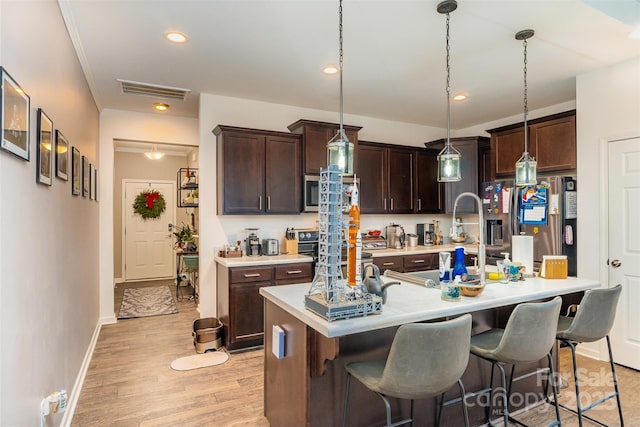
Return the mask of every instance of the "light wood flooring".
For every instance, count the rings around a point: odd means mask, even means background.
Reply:
[[[221,365],[189,371],[173,371],[169,365],[174,359],[195,354],[191,334],[193,321],[199,318],[194,301],[185,300],[177,302],[179,314],[121,320],[116,324],[103,326],[95,350],[79,399],[71,426],[111,426],[116,427],[145,426],[270,426],[263,415],[263,350],[256,350],[232,354],[227,362]],[[637,397],[640,393],[640,373],[623,367],[617,367],[626,426],[640,426],[640,405]],[[532,409],[516,417],[532,426],[546,425],[553,417],[553,409],[545,405]],[[580,356],[579,367],[588,369],[590,384],[601,383],[600,378],[606,376],[608,364]],[[595,408],[588,414],[612,426],[620,426],[614,402],[603,404],[604,409]],[[175,287],[172,280],[117,286],[114,302],[116,314],[119,308],[124,288],[128,286],[148,286],[169,285],[175,297]],[[560,371],[564,378],[571,378],[570,352],[562,349]],[[576,416],[562,410],[562,426],[578,426]],[[571,380],[569,388],[561,391],[561,402],[573,402],[575,397]],[[589,397],[601,397],[602,386],[590,391]],[[597,425],[586,421],[585,426]]]

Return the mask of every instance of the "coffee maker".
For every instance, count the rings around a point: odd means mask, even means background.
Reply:
[[[245,240],[245,252],[247,256],[259,256],[261,253],[261,247],[260,240],[255,232],[259,229],[247,229],[249,232],[249,234]]]
[[[417,224],[418,245],[430,246],[434,244],[435,236],[434,225],[432,222],[427,224]]]
[[[395,224],[391,224],[386,227],[386,239],[388,248],[394,248],[399,249],[404,247],[405,239],[406,235],[402,226]]]

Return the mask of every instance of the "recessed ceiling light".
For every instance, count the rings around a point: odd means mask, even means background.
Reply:
[[[168,110],[169,109],[169,105],[165,103],[154,103],[153,106],[156,110],[163,112]]]
[[[187,39],[186,35],[180,32],[174,31],[170,31],[165,34],[166,39],[174,43],[178,43],[178,44],[182,43],[186,43],[188,39]]]
[[[467,96],[464,94],[461,93],[454,95],[453,100],[456,101],[463,101],[467,99]]]
[[[339,70],[335,65],[331,64],[325,66],[322,70],[323,73],[328,75],[332,75],[337,74]]]

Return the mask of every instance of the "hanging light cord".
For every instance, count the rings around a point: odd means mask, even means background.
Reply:
[[[339,55],[340,87],[340,136],[342,139],[346,139],[343,127],[343,26],[342,21],[343,17],[342,6],[342,0],[340,0],[339,3]]]
[[[528,97],[527,74],[527,39],[523,39],[524,53],[524,74],[523,72],[524,78],[524,135],[525,149],[525,153],[528,153],[528,130],[527,126],[528,108]]]
[[[447,146],[450,146],[450,136],[451,122],[450,115],[451,117],[450,104],[450,34],[450,13],[446,13],[446,76],[447,74],[446,82],[447,104]]]

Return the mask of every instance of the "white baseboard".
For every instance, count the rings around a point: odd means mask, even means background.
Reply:
[[[92,358],[102,325],[101,319],[99,320],[96,325],[94,332],[84,358],[82,365],[75,382],[73,388],[70,392],[66,410],[60,424],[61,427],[69,427],[71,423],[77,403],[84,381],[87,372]]]
[[[114,324],[117,323],[117,318],[114,312],[114,315],[100,318],[99,322],[102,325]]]
[[[124,278],[114,278],[114,286],[120,283],[124,283],[125,282]]]

